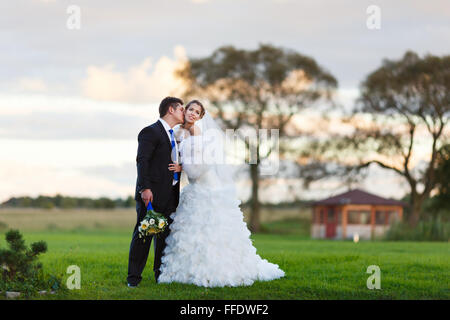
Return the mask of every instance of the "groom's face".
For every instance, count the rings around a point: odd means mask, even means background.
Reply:
[[[184,119],[184,108],[181,104],[177,103],[173,108],[174,108],[173,114],[172,112],[173,117],[177,120],[178,123],[183,123]]]

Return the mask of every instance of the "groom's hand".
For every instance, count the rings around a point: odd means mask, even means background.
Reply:
[[[146,207],[150,201],[153,202],[153,195],[151,190],[149,189],[144,189],[141,193],[141,197],[145,205]]]

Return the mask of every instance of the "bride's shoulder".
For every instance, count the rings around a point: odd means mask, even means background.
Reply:
[[[189,131],[191,135],[196,136],[202,135],[201,134],[201,130],[199,126],[198,128],[198,126],[194,124],[190,129]]]
[[[175,135],[177,139],[177,140],[181,140],[185,139],[190,136],[189,130],[186,129],[181,126],[179,126],[176,131]]]
[[[179,141],[184,140],[191,137],[197,136],[201,136],[201,130],[199,126],[195,125],[194,125],[187,129],[181,126],[178,127],[178,129],[175,134],[177,140]]]

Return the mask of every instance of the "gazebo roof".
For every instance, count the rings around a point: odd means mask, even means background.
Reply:
[[[353,204],[376,205],[386,205],[407,206],[404,202],[391,199],[384,198],[367,192],[359,189],[354,189],[347,192],[328,198],[314,202],[313,205],[336,205]]]

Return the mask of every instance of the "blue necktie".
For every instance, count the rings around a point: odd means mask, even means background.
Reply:
[[[170,134],[171,138],[171,143],[172,149],[175,148],[175,142],[173,134],[173,130],[171,129],[169,129]],[[174,172],[174,180],[178,181],[179,179],[179,177],[178,172]]]

